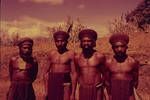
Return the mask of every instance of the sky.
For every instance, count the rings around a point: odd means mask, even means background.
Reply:
[[[108,33],[108,22],[114,20],[112,19],[118,18],[123,14],[134,9],[141,1],[142,0],[1,0],[1,23],[3,30],[7,31],[8,33],[12,33],[18,30],[23,30],[25,31],[20,31],[20,33],[30,33],[35,35],[36,36],[38,32],[42,30],[41,28],[42,28],[47,25],[52,26],[59,24],[57,23],[61,23],[67,18],[65,17],[70,16],[74,19],[79,18],[82,24],[88,27],[96,30],[99,34],[103,34],[103,35]]]

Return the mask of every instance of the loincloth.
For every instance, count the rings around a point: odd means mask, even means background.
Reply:
[[[112,97],[112,100],[129,100],[130,96],[133,95],[133,89],[131,83],[131,81],[127,80],[111,80],[111,88],[110,92],[112,93],[110,93]]]
[[[102,84],[97,84],[99,85],[94,86],[96,85],[89,85],[83,86],[79,86],[79,100],[103,100],[103,88]],[[98,92],[99,90],[99,94]]]
[[[35,95],[33,87],[31,82],[16,81],[12,82],[10,87],[9,90],[8,94],[7,95],[7,100],[35,100]]]
[[[63,100],[64,96],[63,98],[64,94],[64,85],[70,85],[71,83],[70,73],[49,73],[48,88],[48,100]]]

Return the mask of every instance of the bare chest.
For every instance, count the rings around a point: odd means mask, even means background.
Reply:
[[[97,68],[100,64],[100,62],[98,58],[93,56],[91,58],[87,59],[83,57],[80,57],[78,60],[78,66],[81,68]]]
[[[69,65],[71,61],[71,57],[67,54],[56,54],[52,56],[51,57],[51,63],[54,64],[62,64]]]
[[[128,62],[120,63],[116,63],[114,62],[109,65],[109,69],[111,73],[130,73],[132,70],[133,69],[131,64],[127,63]]]

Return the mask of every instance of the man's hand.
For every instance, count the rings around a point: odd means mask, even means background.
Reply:
[[[71,100],[75,100],[75,95],[71,94],[70,99]]]
[[[43,100],[48,100],[48,95],[43,95]]]

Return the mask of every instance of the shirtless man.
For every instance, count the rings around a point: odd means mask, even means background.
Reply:
[[[53,36],[54,36],[55,44],[57,48],[57,50],[52,50],[49,55],[48,62],[49,60],[49,67],[45,75],[45,79],[47,77],[45,88],[47,96],[47,100],[70,100],[71,92],[71,81],[73,81],[72,78],[73,78],[75,74],[73,74],[75,66],[74,65],[74,52],[67,49],[66,47],[68,42],[69,34],[63,31],[57,31],[59,32],[55,32]],[[74,90],[74,85],[72,88],[73,92]]]
[[[79,86],[79,100],[103,100],[103,65],[105,61],[105,57],[100,53],[95,50],[94,47],[96,46],[97,34],[94,30],[88,29],[86,29],[79,32],[80,47],[82,48],[82,52],[76,55],[75,58],[75,63],[77,71],[78,80]]]
[[[134,88],[137,88],[138,84],[138,70],[139,65],[137,61],[131,57],[126,54],[126,51],[128,47],[127,45],[129,41],[129,39],[128,35],[123,34],[119,33],[115,34],[114,34],[110,37],[109,41],[112,46],[113,52],[114,50],[114,54],[113,56],[109,56],[106,61],[106,69],[107,71],[105,75],[106,77],[107,90],[109,95],[109,99],[112,100],[135,100],[134,93]]]
[[[9,89],[9,91],[7,96],[7,100],[35,100],[35,96],[34,91],[32,85],[32,84],[36,78],[38,70],[38,64],[35,58],[33,57],[32,56],[32,52],[33,40],[29,38],[22,38],[19,42],[18,44],[19,48],[19,55],[11,58],[9,65],[9,69],[11,85]]]

